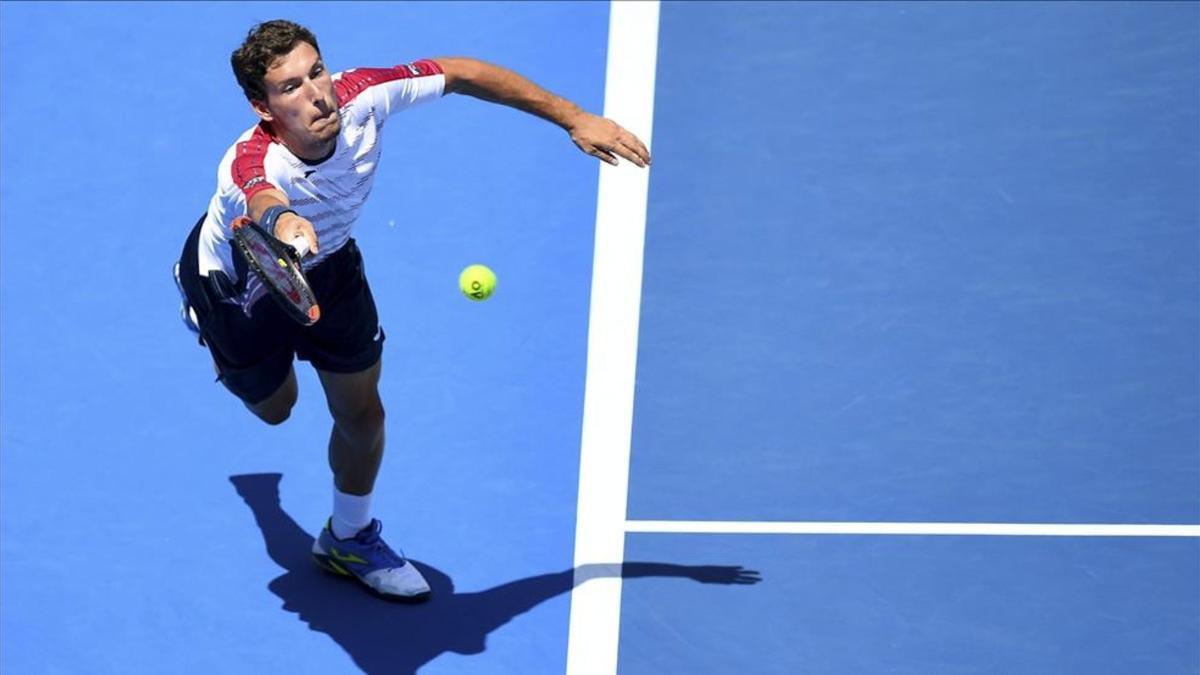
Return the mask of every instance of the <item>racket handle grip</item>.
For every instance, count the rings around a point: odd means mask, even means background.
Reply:
[[[308,239],[302,234],[298,234],[291,240],[290,245],[296,250],[298,258],[303,258],[309,251]]]

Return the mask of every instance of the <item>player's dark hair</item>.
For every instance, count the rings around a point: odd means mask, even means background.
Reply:
[[[249,32],[244,42],[231,56],[231,65],[238,83],[249,101],[266,101],[267,97],[263,78],[271,64],[277,59],[289,53],[301,42],[309,43],[320,54],[319,47],[315,35],[303,26],[286,20],[272,20],[254,26]]]

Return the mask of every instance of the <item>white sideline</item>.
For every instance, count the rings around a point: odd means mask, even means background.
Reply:
[[[623,558],[630,444],[642,275],[642,264],[649,172],[622,161],[619,166],[600,165],[582,433],[574,563],[577,570],[585,565],[612,564],[616,573]],[[658,33],[659,2],[611,2],[606,70],[604,116],[613,119],[651,146]],[[620,573],[596,577],[594,567],[587,582],[577,574],[571,600],[567,670],[568,674],[616,673],[621,589]]]
[[[639,533],[765,534],[874,535],[1027,536],[1098,537],[1200,537],[1200,525],[1160,524],[1085,524],[904,522],[794,522],[700,521],[642,521],[627,521],[625,531]]]

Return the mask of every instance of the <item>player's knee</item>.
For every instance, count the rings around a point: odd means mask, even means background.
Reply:
[[[384,425],[385,415],[384,409],[380,401],[377,398],[375,401],[363,407],[358,413],[354,421],[355,425],[360,429],[367,432],[374,432],[382,429]]]
[[[293,374],[289,374],[289,376],[280,387],[267,398],[256,403],[245,402],[246,407],[263,421],[272,426],[281,424],[289,418],[292,410],[298,399],[298,388]]]
[[[337,424],[347,431],[356,436],[365,437],[372,437],[382,432],[385,419],[385,413],[381,402],[377,397],[351,409],[341,411],[335,415]]]
[[[285,389],[279,392],[268,399],[257,404],[246,403],[246,407],[261,420],[272,426],[280,425],[289,418],[292,410],[297,401],[297,395],[295,391],[289,391]]]
[[[265,410],[252,410],[260,419],[269,425],[274,426],[280,425],[290,417],[291,411],[291,407],[286,408]]]

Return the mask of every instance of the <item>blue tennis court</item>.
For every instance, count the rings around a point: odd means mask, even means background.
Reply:
[[[1200,3],[46,3],[0,2],[0,671],[7,673],[592,673],[1200,673]],[[381,386],[389,439],[373,507],[389,538],[425,572],[435,596],[423,606],[390,605],[315,568],[308,551],[330,508],[329,415],[314,371],[300,364],[300,402],[285,425],[264,426],[217,382],[206,354],[181,324],[170,270],[188,231],[210,198],[221,153],[255,120],[229,69],[229,55],[252,24],[282,15],[313,28],[332,71],[460,54],[505,65],[594,113],[618,109],[627,83],[646,80],[648,125],[614,116],[651,143],[653,170],[598,166],[554,126],[519,112],[456,95],[406,112],[389,126],[374,191],[355,230],[387,335]],[[635,311],[628,363],[609,362],[601,294],[613,290]],[[603,218],[617,198],[645,218],[635,257],[601,258],[599,241],[636,223]],[[613,406],[595,381],[628,365],[629,422],[614,429],[588,416]],[[497,295],[473,304],[456,289],[459,270],[479,261],[498,272]],[[614,488],[593,470],[592,458],[628,460]],[[593,497],[618,515],[604,533],[590,528]],[[613,67],[648,30],[650,58]],[[642,179],[640,202],[604,184]],[[579,553],[616,535],[613,559]]]

